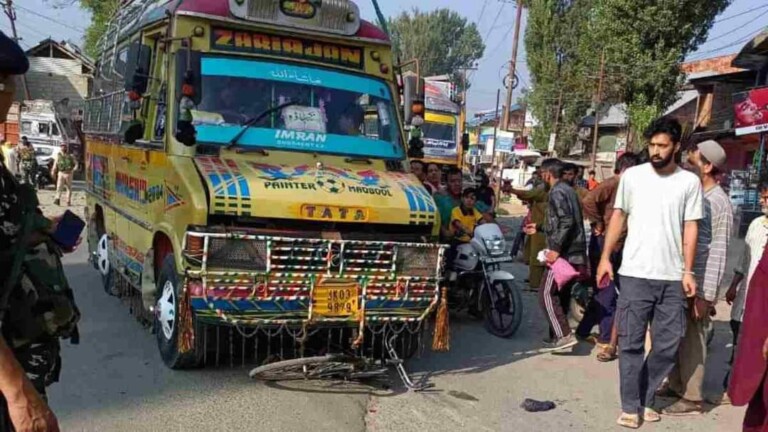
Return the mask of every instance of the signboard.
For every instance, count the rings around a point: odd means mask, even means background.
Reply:
[[[433,81],[427,81],[425,84],[425,108],[431,111],[448,112],[446,113],[458,114],[460,111],[459,106],[450,99],[450,83]]]
[[[524,150],[528,149],[528,142],[527,137],[518,137],[516,138],[515,139],[514,150]]]
[[[556,140],[556,133],[551,133],[549,137],[548,147],[548,151],[551,152],[553,152],[555,148]]]
[[[750,91],[733,94],[734,122],[735,135],[739,136],[749,134],[764,132],[768,131],[768,88],[764,88],[751,89]]]
[[[436,139],[425,138],[423,139],[424,145],[423,151],[426,157],[448,157],[455,158],[457,155],[456,141],[452,141]]]
[[[213,50],[245,53],[262,54],[284,57],[296,58],[362,70],[364,66],[363,48],[325,42],[321,42],[293,37],[280,36],[265,33],[221,28],[214,28],[211,33],[211,46]]]
[[[506,153],[510,153],[512,152],[515,140],[515,134],[511,132],[503,131],[498,131],[497,133],[496,152]]]

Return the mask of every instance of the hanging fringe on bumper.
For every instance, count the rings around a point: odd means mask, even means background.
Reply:
[[[179,300],[178,309],[179,320],[178,318],[179,331],[178,344],[180,353],[185,353],[190,351],[193,349],[195,336],[191,309],[189,303],[189,297],[187,284],[185,282],[183,294]]]
[[[441,293],[441,297],[436,316],[432,347],[433,351],[442,352],[447,352],[450,348],[450,339],[449,316],[447,302],[447,288],[443,287]]]

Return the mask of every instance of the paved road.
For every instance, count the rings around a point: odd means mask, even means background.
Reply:
[[[123,304],[103,293],[98,275],[86,263],[84,250],[66,258],[67,271],[83,313],[81,346],[65,346],[63,380],[51,388],[51,402],[66,431],[113,431],[238,430],[325,431],[479,431],[483,430],[520,431],[558,430],[590,431],[613,430],[618,398],[616,363],[602,364],[595,361],[586,346],[579,346],[568,356],[536,353],[545,330],[531,293],[525,295],[527,309],[521,331],[511,340],[501,340],[488,335],[477,323],[458,318],[452,321],[452,352],[445,354],[426,353],[408,364],[417,376],[429,373],[436,388],[433,392],[417,394],[329,384],[294,384],[270,387],[247,379],[247,369],[225,367],[198,371],[174,372],[163,366],[156,349],[153,336],[134,321]],[[737,431],[743,409],[722,406],[705,415],[683,420],[667,420],[657,425],[648,425],[644,430],[707,431]],[[729,333],[726,322],[718,322],[713,348],[718,354],[712,359],[709,389],[721,378]],[[558,408],[548,413],[526,414],[518,406],[525,397],[556,400]]]
[[[524,294],[526,309],[522,328],[512,340],[502,340],[487,334],[478,323],[463,318],[451,318],[452,351],[441,355],[427,351],[407,365],[417,378],[427,375],[436,388],[426,393],[406,393],[398,386],[391,391],[330,383],[297,383],[269,386],[249,380],[246,369],[224,367],[193,371],[170,371],[162,363],[156,349],[154,337],[128,314],[127,307],[103,292],[98,274],[86,262],[85,248],[66,258],[66,269],[83,313],[81,345],[63,347],[64,368],[61,382],[50,388],[51,405],[59,417],[64,431],[331,431],[540,431],[544,430],[595,431],[620,430],[613,424],[618,412],[617,363],[596,363],[588,345],[580,345],[565,355],[541,354],[537,350],[546,331],[533,294]],[[718,407],[704,415],[682,419],[664,419],[662,423],[645,425],[643,431],[738,431],[744,408]],[[730,337],[727,321],[717,321],[706,389],[713,393],[722,378]],[[525,397],[556,401],[557,409],[536,415],[524,412],[519,406]],[[509,266],[519,279],[525,278],[525,268],[518,264]],[[46,212],[58,211],[46,205]]]

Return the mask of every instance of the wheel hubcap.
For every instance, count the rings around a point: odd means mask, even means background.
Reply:
[[[167,340],[171,340],[173,334],[175,323],[175,308],[176,304],[175,295],[175,287],[171,281],[165,281],[160,299],[158,301],[158,318],[164,335]]]
[[[108,237],[105,233],[99,240],[96,253],[97,265],[100,272],[103,276],[107,276],[110,270],[110,266],[108,252]]]

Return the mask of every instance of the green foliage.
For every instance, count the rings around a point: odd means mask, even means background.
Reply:
[[[459,68],[470,66],[483,56],[485,46],[475,23],[470,23],[463,17],[456,12],[448,9],[439,9],[429,12],[423,12],[415,8],[410,12],[403,12],[398,16],[389,20],[389,28],[396,57],[401,61],[405,61],[415,58],[419,58],[420,73],[424,76],[447,74],[452,74],[457,79],[459,75]]]
[[[732,0],[651,0],[640,2],[633,0],[530,0],[525,41],[533,84],[530,101],[534,114],[540,121],[544,130],[551,129],[559,92],[563,90],[563,114],[560,118],[559,141],[566,148],[573,142],[578,123],[591,107],[600,66],[600,56],[604,51],[606,61],[603,100],[608,103],[627,102],[630,122],[634,131],[641,132],[648,123],[675,100],[677,90],[683,79],[679,66],[685,57],[705,41],[715,16],[724,10]],[[558,51],[562,60],[558,68]]]
[[[628,106],[628,113],[630,129],[630,136],[628,150],[634,150],[642,142],[643,134],[646,129],[661,113],[659,108],[653,104],[649,103],[645,95],[639,94]]]
[[[68,7],[76,4],[82,9],[90,13],[91,17],[91,21],[84,36],[85,43],[84,48],[85,53],[95,59],[98,53],[97,48],[97,43],[101,36],[106,30],[109,20],[118,8],[122,0],[44,0],[54,8]]]
[[[84,49],[87,54],[95,58],[98,53],[97,48],[98,41],[106,30],[110,19],[113,15],[119,6],[121,0],[79,0],[80,7],[90,12],[92,17],[91,22],[86,31],[85,38],[85,44]]]
[[[533,80],[533,86],[528,97],[529,107],[540,123],[533,136],[533,143],[536,148],[546,149],[549,141],[549,134],[553,132],[555,119],[558,118],[557,143],[558,152],[565,152],[575,142],[578,123],[589,107],[591,90],[581,77],[584,73],[585,65],[576,59],[584,39],[581,34],[585,27],[580,24],[589,10],[589,2],[584,1],[575,3],[566,11],[564,2],[556,0],[530,0],[528,6],[528,21],[525,39],[528,66]],[[560,113],[558,117],[558,103],[560,103]]]

